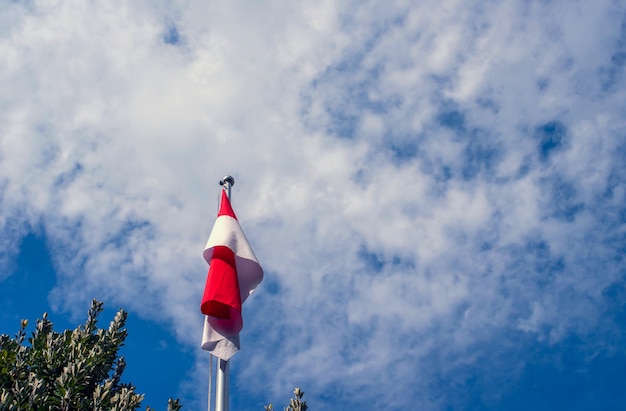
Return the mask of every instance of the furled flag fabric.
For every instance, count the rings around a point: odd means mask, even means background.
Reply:
[[[263,272],[242,230],[225,191],[222,190],[220,209],[203,254],[204,258],[209,264],[207,280],[201,304],[201,312],[206,315],[204,325],[202,344],[203,349],[222,359],[227,360],[240,349],[239,333],[243,327],[242,310],[242,304],[263,279]]]

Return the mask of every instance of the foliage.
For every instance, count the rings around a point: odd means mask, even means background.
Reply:
[[[66,411],[77,410],[106,410],[119,411],[134,410],[141,406],[144,395],[136,393],[134,385],[120,382],[126,363],[124,357],[118,357],[118,352],[127,337],[127,330],[123,328],[128,315],[123,309],[117,313],[107,329],[97,329],[97,318],[103,309],[103,303],[93,300],[85,323],[75,329],[62,332],[53,331],[53,325],[44,312],[42,319],[38,319],[35,330],[25,343],[27,320],[22,320],[21,328],[14,338],[0,334],[0,411],[17,410],[23,411],[56,410]],[[176,411],[181,408],[179,401],[170,399],[167,410]]]
[[[307,406],[306,402],[302,400],[304,393],[300,388],[296,387],[294,391],[294,398],[290,399],[290,403],[285,409],[285,411],[306,411],[308,407]],[[272,404],[268,404],[270,405],[264,407],[266,411],[275,411]]]

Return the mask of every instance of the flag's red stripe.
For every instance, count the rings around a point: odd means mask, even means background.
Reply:
[[[237,220],[237,218],[235,214],[225,190],[222,190],[222,196],[220,205],[220,209],[218,213],[218,217],[224,215],[229,216]]]
[[[222,246],[216,246],[214,248],[202,301],[201,306],[201,312],[207,315],[219,318],[226,319],[230,318],[231,309],[235,309],[241,313],[241,299],[235,263],[235,257],[233,252],[228,247]]]

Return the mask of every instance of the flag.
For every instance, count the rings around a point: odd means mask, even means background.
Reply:
[[[201,305],[201,311],[205,316],[202,344],[203,349],[226,361],[240,349],[239,333],[243,327],[242,310],[242,304],[263,279],[263,272],[242,230],[225,191],[223,189],[219,212],[203,253],[204,258],[209,264],[209,268]]]

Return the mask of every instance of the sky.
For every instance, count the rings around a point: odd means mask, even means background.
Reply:
[[[105,302],[100,324],[105,327],[120,307],[129,312],[125,380],[147,395],[143,405],[165,410],[168,397],[180,398],[185,410],[206,409],[209,355],[200,349],[203,319],[199,309],[207,268],[202,252],[216,215],[220,179],[230,173],[235,179],[231,202],[266,275],[263,282],[245,304],[242,349],[231,361],[231,410],[286,405],[294,387],[302,387],[311,410],[559,410],[620,409],[626,401],[626,6],[620,0],[432,1],[168,1],[0,0],[0,333],[15,334],[23,317],[35,321],[45,310],[60,331],[83,323],[92,298]]]

